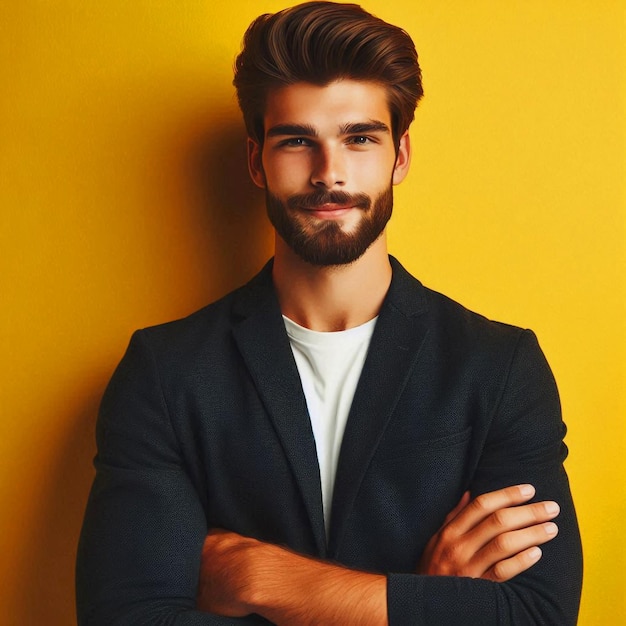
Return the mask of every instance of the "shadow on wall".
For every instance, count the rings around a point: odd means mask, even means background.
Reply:
[[[206,224],[206,240],[210,245],[208,274],[211,278],[211,299],[215,299],[249,280],[273,253],[273,233],[266,216],[263,192],[253,184],[248,173],[246,153],[246,134],[241,119],[236,119],[219,119],[219,128],[209,131],[188,150],[189,160],[183,171],[188,178],[188,187],[200,195],[192,200],[197,212],[196,219]]]
[[[88,491],[93,475],[91,461],[94,454],[94,424],[103,385],[90,390],[90,397],[82,401],[83,409],[66,420],[71,425],[64,443],[56,452],[54,466],[47,468],[47,487],[31,527],[35,529],[25,550],[22,570],[23,580],[17,582],[17,586],[23,597],[18,607],[22,614],[10,616],[8,623],[17,625],[44,624],[51,626],[66,626],[75,622],[74,595],[74,565],[77,541]],[[68,390],[68,395],[75,394],[75,390]]]
[[[265,217],[263,195],[249,180],[246,162],[245,133],[239,120],[221,120],[218,131],[212,130],[204,135],[190,132],[192,139],[177,146],[170,145],[164,160],[168,168],[174,168],[175,193],[182,192],[175,204],[185,206],[179,220],[193,224],[195,241],[190,242],[191,254],[200,266],[205,265],[209,298],[213,299],[247,281],[264,263],[272,251],[272,232]],[[83,367],[76,369],[73,388],[67,389],[67,396],[78,409],[63,419],[68,433],[63,444],[51,455],[56,461],[47,469],[48,485],[32,519],[33,532],[23,554],[23,568],[15,584],[23,600],[19,604],[20,615],[10,616],[11,624],[61,626],[75,623],[74,592],[74,573],[76,548],[89,488],[93,477],[92,459],[95,453],[94,434],[98,406],[113,365],[109,362],[102,364],[103,373],[85,380]]]

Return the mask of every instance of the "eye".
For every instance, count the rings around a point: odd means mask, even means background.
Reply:
[[[282,141],[278,144],[282,147],[307,147],[311,145],[309,139],[302,137],[291,137]]]
[[[365,146],[375,141],[372,138],[367,136],[356,135],[348,138],[348,143],[353,145],[360,146]]]

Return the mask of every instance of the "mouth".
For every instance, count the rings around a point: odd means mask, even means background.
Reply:
[[[321,220],[335,220],[346,217],[351,213],[364,211],[368,210],[371,204],[370,197],[363,193],[349,193],[342,191],[317,190],[311,193],[290,196],[285,205],[294,212]]]
[[[332,219],[341,217],[345,215],[355,208],[355,206],[351,204],[346,204],[327,203],[313,207],[308,207],[304,210],[309,214],[322,219]]]

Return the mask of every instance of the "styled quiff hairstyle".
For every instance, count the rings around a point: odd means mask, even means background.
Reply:
[[[418,57],[412,40],[405,31],[372,15],[357,5],[321,1],[304,3],[273,14],[264,14],[255,19],[245,33],[241,52],[236,59],[234,84],[249,136],[262,144],[264,139],[263,117],[268,90],[302,82],[323,86],[335,80],[348,79],[376,82],[386,88],[392,121],[392,131],[396,144],[412,122],[417,104],[423,93]]]

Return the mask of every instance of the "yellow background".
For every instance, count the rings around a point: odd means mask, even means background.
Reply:
[[[259,13],[284,7],[277,1],[127,0],[13,0],[0,7],[0,508],[0,588],[3,625],[73,624],[73,566],[75,545],[92,471],[94,421],[101,393],[133,329],[187,314],[247,279],[272,251],[260,194],[246,181],[242,129],[231,86],[231,65],[245,27]],[[586,558],[581,625],[626,624],[625,545],[626,290],[625,227],[625,17],[622,0],[370,0],[363,6],[408,30],[415,39],[423,66],[426,95],[412,130],[414,157],[410,178],[398,189],[390,236],[391,250],[426,284],[491,317],[535,329],[559,382],[571,453],[567,462],[580,519]]]

